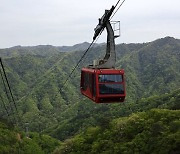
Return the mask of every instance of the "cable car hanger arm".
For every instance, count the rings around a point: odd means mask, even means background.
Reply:
[[[99,23],[94,30],[95,32],[94,37],[93,35],[93,40],[95,40],[99,34],[101,34],[105,27],[107,22],[111,16],[115,8],[113,5],[110,10],[105,10],[105,11],[104,15],[100,18],[99,19]]]
[[[93,39],[93,40],[97,39],[95,38],[100,35],[104,29],[105,27],[107,31],[107,38],[106,53],[104,58],[100,60],[94,60],[92,65],[87,66],[90,68],[106,68],[110,69],[111,68],[115,68],[116,57],[115,48],[115,41],[114,32],[112,26],[111,26],[109,18],[110,18],[115,8],[113,5],[110,10],[105,10],[105,12],[103,16],[99,19],[99,23],[98,24],[94,30],[95,31]]]

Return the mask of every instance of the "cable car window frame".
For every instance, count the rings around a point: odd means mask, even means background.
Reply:
[[[92,77],[92,86],[93,88],[92,91],[93,89],[92,93],[93,97],[96,97],[96,76],[93,72]]]
[[[88,83],[89,81],[88,86],[89,87],[91,94],[93,90],[92,88],[93,84],[92,80],[93,81],[92,77],[92,73],[87,73],[89,74],[88,77],[89,75]]]
[[[106,83],[108,84],[99,84],[99,94],[105,95],[108,94],[116,94],[114,95],[119,94],[124,94],[125,93],[124,89],[124,85],[122,84],[112,84]]]
[[[122,83],[123,81],[123,75],[119,74],[99,74],[98,79],[99,83]],[[114,81],[113,79],[114,77]]]
[[[99,88],[99,94],[102,95],[112,94],[116,95],[121,94],[125,94],[124,87],[124,78],[122,74],[99,74],[98,76],[99,86],[98,84]]]
[[[89,73],[85,72],[82,72],[82,76],[83,80],[82,78],[83,83],[82,88],[83,90],[87,90],[89,83]]]

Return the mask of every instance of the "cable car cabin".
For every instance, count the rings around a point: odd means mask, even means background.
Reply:
[[[80,88],[81,86],[81,93],[92,100],[97,103],[106,103],[119,102],[123,102],[125,98],[126,94],[125,89],[124,74],[124,70],[108,69],[96,69],[86,68],[82,68],[81,73],[81,83]]]

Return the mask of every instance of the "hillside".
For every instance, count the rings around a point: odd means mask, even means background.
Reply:
[[[61,89],[64,82],[74,66],[82,55],[84,51],[61,52],[57,47],[49,46],[25,47],[20,46],[7,49],[0,49],[0,55],[3,59],[3,60],[13,93],[15,97],[20,115],[23,121],[30,123],[29,127],[30,131],[45,132],[55,137],[63,140],[90,126],[95,126],[100,124],[113,118],[117,118],[123,116],[127,116],[132,113],[138,111],[144,111],[145,108],[150,109],[149,105],[142,107],[140,104],[138,107],[138,101],[143,102],[143,98],[151,97],[156,101],[156,96],[161,94],[170,93],[176,90],[178,95],[179,93],[178,89],[180,85],[180,40],[169,37],[166,37],[152,42],[140,44],[122,44],[116,45],[117,57],[117,68],[124,68],[125,71],[127,95],[126,102],[122,104],[103,105],[103,104],[96,105],[80,94],[79,90],[80,72],[81,67],[91,64],[93,59],[96,59],[104,55],[105,49],[105,45],[96,46],[92,49],[90,51],[81,65],[75,72],[65,88]],[[10,110],[10,105],[7,100],[1,80],[0,81],[0,93],[5,101],[6,105],[11,113],[11,118],[14,112]],[[7,118],[2,102],[0,112],[1,117]],[[154,108],[159,106],[151,102],[154,106]],[[78,45],[74,47],[78,50]]]
[[[82,133],[72,138],[65,141],[60,148],[56,149],[56,153],[100,153],[123,153],[121,154],[130,153],[161,153],[165,154],[172,153],[180,153],[180,125],[179,121],[180,115],[180,111],[163,110],[155,109],[146,112],[142,112],[130,115],[129,117],[118,118],[107,124],[106,128],[100,127],[90,127]]]
[[[145,111],[156,108],[160,109],[164,109],[179,110],[180,108],[180,89],[175,91],[171,93],[158,96],[152,96],[147,98],[143,98],[135,102],[128,102],[123,104],[105,105],[97,105],[92,103],[86,102],[86,100],[82,101],[71,107],[63,114],[63,117],[59,123],[59,124],[52,127],[45,131],[47,133],[54,137],[59,139],[62,140],[66,139],[72,136],[78,132],[80,132],[84,130],[88,127],[95,126],[106,126],[112,119],[122,117],[129,116],[130,114]]]
[[[5,154],[14,153],[12,154],[20,153],[33,154],[31,153],[46,154],[53,152],[54,151],[56,147],[60,145],[60,143],[58,140],[54,139],[47,135],[43,135],[36,133],[29,133],[29,137],[26,137],[24,132],[20,132],[11,125],[6,123],[7,122],[1,122],[4,121],[0,119],[0,152],[1,154]]]
[[[164,93],[169,92],[172,90],[180,87],[180,66],[180,41],[169,37],[165,37],[167,38],[157,40],[149,43],[145,45],[145,46],[137,51],[134,52],[126,58],[123,59],[118,62],[119,65],[126,70],[127,82],[133,82],[133,84],[127,83],[131,86],[127,87],[127,91],[129,89],[130,94],[134,93],[136,97],[138,96],[143,97],[141,96],[146,96],[155,95],[159,93],[163,94]],[[137,92],[136,88],[133,86],[138,86],[138,90]],[[134,80],[131,79],[134,78]],[[133,78],[128,78],[131,77]]]
[[[65,141],[61,142],[43,133],[37,133],[29,132],[28,134],[19,130],[1,119],[0,122],[0,153],[52,153],[56,154],[69,153],[123,153],[121,154],[130,153],[161,153],[165,154],[172,153],[180,153],[180,121],[179,123],[180,115],[179,107],[180,95],[180,90],[167,94],[148,98],[144,98],[133,105],[131,104],[125,106],[121,110],[121,118],[116,118],[111,116],[117,114],[113,113],[105,117],[101,117],[103,114],[102,110],[97,110],[97,107],[93,110],[86,112],[86,114],[79,111],[79,113],[68,122],[69,126],[64,124],[61,128],[64,126],[64,130],[59,131],[63,132],[75,129],[81,128],[73,137],[72,134]],[[92,125],[94,119],[97,119],[97,124]],[[82,130],[82,124],[87,125]],[[88,119],[88,115],[92,115],[94,116]],[[160,108],[158,109],[151,109],[153,108]],[[114,113],[114,110],[110,111]]]

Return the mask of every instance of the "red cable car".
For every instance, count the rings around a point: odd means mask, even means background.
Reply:
[[[92,100],[97,103],[101,103],[118,102],[123,102],[125,98],[125,89],[124,74],[124,70],[106,69],[95,69],[83,68],[81,72],[81,93],[86,96]]]
[[[110,10],[106,10],[105,13],[99,21],[99,23],[95,29],[95,33],[93,39],[94,41],[98,35],[102,33],[105,27],[107,31],[107,41],[106,54],[103,60],[94,60],[93,65],[90,65],[85,68],[82,68],[81,73],[81,83],[80,85],[81,89],[81,93],[92,100],[93,101],[97,103],[106,103],[119,102],[123,102],[125,99],[126,93],[125,89],[124,70],[122,69],[119,70],[115,68],[116,55],[115,50],[115,43],[114,39],[119,36],[114,36],[114,31],[109,20],[110,17],[114,9],[114,5]]]

